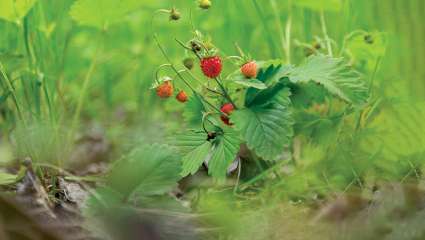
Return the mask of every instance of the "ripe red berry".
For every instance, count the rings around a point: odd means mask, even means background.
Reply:
[[[201,61],[200,66],[205,76],[209,77],[210,78],[216,78],[221,73],[222,67],[222,61],[219,56],[214,56],[212,57],[208,57],[201,59]]]
[[[230,124],[230,119],[226,116],[225,115],[221,115],[220,118],[223,122],[225,124],[231,126],[232,124],[231,122]]]
[[[233,110],[234,110],[234,106],[230,103],[227,103],[223,105],[220,110],[224,113],[228,115],[230,115]]]
[[[166,81],[162,83],[156,88],[156,92],[159,97],[163,98],[167,98],[171,96],[172,96],[173,92],[173,87],[170,81]]]
[[[221,115],[220,117],[224,124],[225,123],[227,125],[233,125],[230,122],[230,120],[228,116],[229,115],[233,112],[234,108],[234,107],[231,103],[227,103],[223,105],[220,110],[224,113],[228,115],[227,116],[225,115]]]
[[[241,68],[241,72],[245,77],[250,78],[255,78],[257,74],[257,65],[255,61],[251,61],[249,62],[244,64]]]
[[[182,90],[176,95],[176,99],[180,102],[183,103],[187,101],[188,97],[186,93]]]

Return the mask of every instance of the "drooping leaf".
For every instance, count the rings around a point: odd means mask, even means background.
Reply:
[[[204,160],[206,160],[207,156],[211,149],[211,143],[207,139],[205,132],[201,131],[189,131],[184,133],[176,135],[174,144],[179,150],[183,157],[182,160],[183,163],[181,176],[185,176],[189,174],[194,174],[199,168],[202,164]]]
[[[346,64],[342,58],[334,58],[323,55],[313,55],[302,65],[293,69],[289,77],[290,81],[294,83],[306,83],[311,81],[324,86],[330,93],[335,95],[347,102],[357,105],[363,104],[367,101],[368,95],[368,89],[364,81],[363,82],[358,73],[353,70]]]
[[[143,1],[129,0],[77,0],[71,7],[70,14],[73,19],[82,25],[94,27],[101,29],[105,29],[109,26],[122,20],[129,12],[134,10],[141,5]]]
[[[134,193],[140,196],[145,196],[162,194],[172,189],[180,178],[181,166],[180,156],[168,146],[155,144],[153,145],[146,145],[136,148],[127,156],[122,159],[114,165],[109,178],[109,183],[112,188],[128,196]]]
[[[29,11],[34,5],[36,2],[36,0],[1,0],[0,3],[0,18],[11,22],[19,22],[23,19],[22,18],[26,16]]]
[[[211,157],[208,162],[208,173],[217,179],[222,179],[226,176],[228,167],[235,159],[240,147],[241,140],[235,131],[229,129],[228,131],[224,132],[224,134],[217,137],[214,143],[211,155]]]
[[[318,11],[324,10],[325,11],[338,11],[341,9],[342,5],[342,1],[340,0],[299,0],[292,2],[296,5]]]
[[[267,104],[261,105],[257,105],[247,108],[235,111],[230,117],[232,122],[235,124],[235,128],[240,131],[244,139],[247,143],[248,148],[254,151],[258,155],[266,160],[274,160],[281,154],[284,147],[289,144],[293,132],[292,128],[293,122],[290,109],[289,89],[284,89],[279,92],[279,94],[276,94],[273,100]]]

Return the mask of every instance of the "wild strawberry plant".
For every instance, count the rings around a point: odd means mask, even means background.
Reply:
[[[168,62],[159,67],[170,67],[175,73],[175,78],[164,76],[159,79],[158,72],[155,87],[158,96],[164,98],[164,88],[170,97],[172,85],[179,81],[190,89],[189,96],[184,115],[189,125],[196,128],[186,130],[176,135],[173,142],[183,157],[183,176],[196,173],[203,162],[208,168],[208,173],[218,179],[224,179],[231,164],[236,161],[240,168],[242,160],[257,158],[270,162],[282,160],[285,152],[290,154],[294,135],[295,113],[305,111],[305,106],[299,104],[301,98],[304,104],[310,104],[316,100],[318,96],[325,96],[328,100],[332,98],[344,105],[342,113],[349,114],[363,107],[368,100],[368,88],[361,76],[342,58],[336,58],[319,53],[313,54],[299,65],[283,64],[283,60],[260,60],[245,56],[241,49],[237,47],[240,56],[224,56],[209,39],[204,37],[199,31],[195,31],[193,38],[185,42],[178,40],[179,45],[196,59],[201,73],[199,78],[189,68],[179,70],[175,64],[170,61],[163,46],[157,41],[158,45]],[[226,62],[234,63],[234,67],[229,68]],[[180,92],[175,98],[181,99]],[[298,89],[303,89],[302,94]]]

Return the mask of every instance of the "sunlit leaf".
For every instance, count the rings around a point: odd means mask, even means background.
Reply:
[[[294,83],[306,83],[311,81],[320,84],[330,92],[345,101],[357,105],[363,104],[367,101],[368,95],[368,89],[364,81],[360,77],[358,73],[353,70],[346,64],[342,58],[334,58],[323,55],[313,55],[305,63],[300,66],[293,69],[289,77],[290,81]]]

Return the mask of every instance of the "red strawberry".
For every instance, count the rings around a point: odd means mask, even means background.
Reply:
[[[221,115],[220,117],[224,124],[225,123],[227,125],[233,125],[230,122],[230,120],[228,116],[233,112],[234,108],[234,107],[231,103],[227,103],[223,105],[220,110],[227,115]]]
[[[257,65],[255,61],[251,61],[247,63],[243,64],[240,70],[243,75],[248,78],[255,78],[257,74]]]
[[[205,76],[209,77],[210,78],[216,78],[221,73],[222,67],[222,60],[217,56],[213,56],[211,57],[206,57],[202,59],[201,60],[200,66]]]
[[[167,98],[171,96],[172,96],[173,92],[173,87],[170,81],[165,81],[156,88],[156,92],[159,97],[163,98]]]
[[[188,97],[186,93],[182,90],[176,95],[176,99],[180,102],[183,103],[187,101]]]

